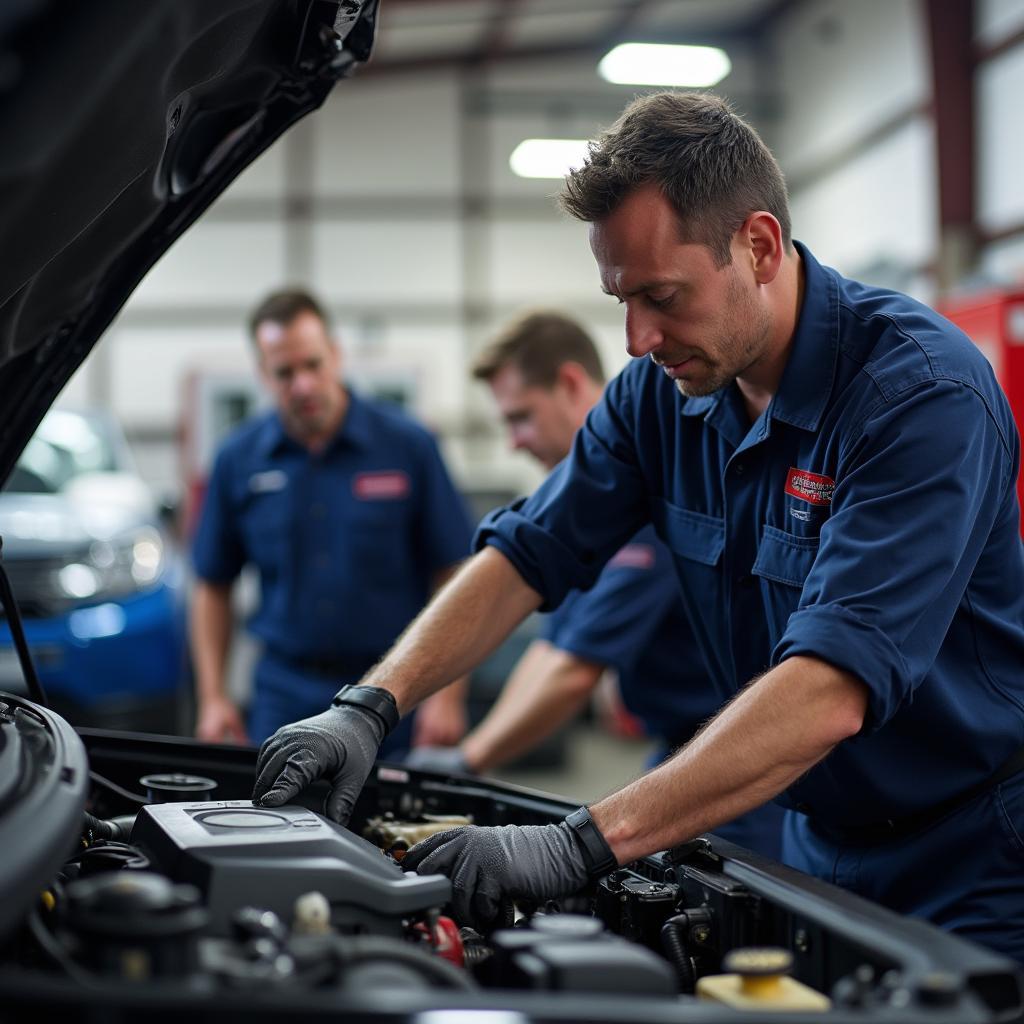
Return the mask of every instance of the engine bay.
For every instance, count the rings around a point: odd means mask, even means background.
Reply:
[[[618,869],[574,897],[541,905],[509,900],[494,931],[482,935],[451,916],[447,878],[402,871],[401,859],[412,844],[440,830],[462,826],[557,821],[574,806],[556,798],[480,779],[423,772],[378,762],[345,829],[319,814],[325,790],[314,786],[299,803],[267,810],[249,801],[256,751],[175,739],[70,728],[56,715],[23,699],[0,694],[0,842],[11,852],[0,907],[0,998],[10,1020],[73,1007],[103,1007],[102,1020],[187,1012],[202,1018],[244,1012],[248,1018],[320,1019],[327,1010],[354,1020],[414,1019],[433,1010],[515,1012],[517,1020],[738,1020],[791,1010],[805,1020],[1008,1021],[1020,1016],[1024,984],[1015,964],[919,921],[906,919],[710,836]]]

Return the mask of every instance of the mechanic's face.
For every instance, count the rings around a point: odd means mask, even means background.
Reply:
[[[551,469],[568,454],[578,425],[569,394],[559,382],[550,388],[527,384],[518,368],[506,364],[490,379],[489,384],[499,411],[506,426],[511,447],[517,450],[526,450],[543,464],[546,469]]]
[[[302,438],[315,438],[331,430],[336,424],[344,403],[344,392],[340,382],[340,352],[337,345],[330,337],[323,322],[311,312],[303,312],[288,324],[282,325],[268,320],[257,325],[256,336],[261,374],[289,431]]]
[[[680,242],[677,218],[672,206],[656,186],[644,186],[631,193],[613,213],[590,227],[591,246],[598,264],[603,289],[625,305],[626,350],[634,357],[650,356],[687,396],[709,395],[751,371],[767,353],[772,324],[738,240],[734,239],[732,264],[717,268],[711,250],[703,244]]]

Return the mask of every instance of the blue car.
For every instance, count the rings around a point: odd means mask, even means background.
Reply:
[[[116,421],[107,414],[56,409],[44,417],[0,495],[0,534],[3,538],[3,559],[22,613],[27,640],[38,675],[55,709],[74,724],[165,733],[178,732],[183,724],[187,691],[183,564],[162,524],[153,495],[134,470],[129,450]],[[25,693],[24,681],[7,620],[0,621],[0,689]]]

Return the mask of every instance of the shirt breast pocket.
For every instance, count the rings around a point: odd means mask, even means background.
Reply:
[[[689,561],[710,567],[716,566],[721,558],[725,540],[725,525],[723,519],[682,508],[660,498],[652,502],[652,521],[667,545],[675,554]]]
[[[283,492],[254,495],[243,516],[243,529],[249,560],[257,566],[265,577],[275,578],[282,574],[290,547],[292,531],[288,495]]]
[[[354,510],[348,525],[348,539],[353,567],[358,581],[380,586],[400,584],[404,574],[410,572],[409,528],[407,502],[399,501],[366,501]]]
[[[680,507],[662,499],[653,499],[651,511],[653,525],[672,553],[674,566],[683,586],[683,600],[693,623],[703,622],[706,626],[700,631],[716,635],[716,622],[723,613],[720,573],[720,563],[725,544],[725,524],[723,519]]]
[[[765,595],[765,608],[773,646],[780,639],[791,614],[797,610],[804,584],[817,556],[820,541],[818,537],[803,537],[794,535],[765,524],[752,573],[763,581],[762,590]]]

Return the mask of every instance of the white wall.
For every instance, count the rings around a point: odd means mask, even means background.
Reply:
[[[1007,232],[1024,227],[1024,188],[1021,184],[1021,169],[1024,164],[1024,134],[1019,99],[1024,92],[1024,45],[1017,44],[985,62],[979,70],[976,84],[978,105],[977,144],[978,159],[977,182],[979,201],[978,216],[981,227],[989,233]],[[1024,231],[991,243],[982,251],[978,276],[979,283],[1002,284],[1018,288],[1024,285]],[[995,47],[1024,29],[1024,4],[1019,0],[977,0],[976,43],[982,47]]]
[[[782,22],[774,36],[782,110],[775,150],[790,183],[794,235],[811,246],[818,258],[852,276],[916,292],[928,299],[933,285],[920,271],[934,256],[937,240],[937,212],[934,141],[930,117],[908,113],[923,106],[930,95],[928,50],[921,8],[917,0],[823,0],[798,6]]]
[[[978,81],[979,111],[978,128],[979,182],[979,219],[985,229],[996,230],[1024,222],[1024,188],[1022,184],[1022,169],[1024,165],[1024,119],[1021,115],[1021,100],[1024,95],[1024,47],[1019,47],[989,61],[980,71]]]
[[[1024,26],[1024,4],[1019,0],[975,0],[976,20],[976,39],[983,44],[995,44],[1017,32]]]

